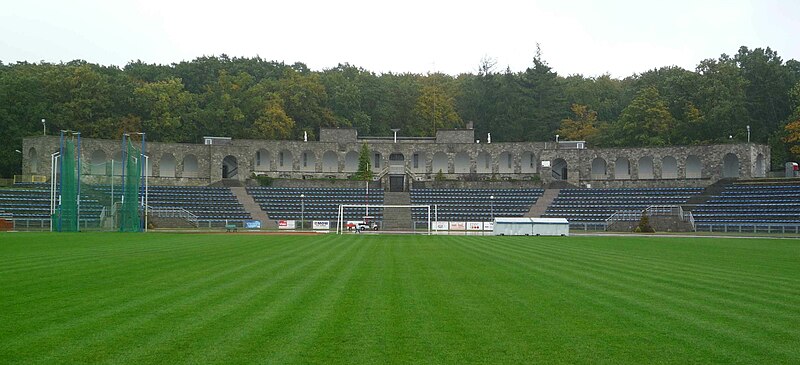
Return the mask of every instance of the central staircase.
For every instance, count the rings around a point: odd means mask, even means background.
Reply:
[[[261,229],[277,229],[278,227],[275,221],[271,220],[268,216],[267,213],[262,210],[259,204],[255,201],[251,195],[247,193],[246,188],[241,186],[232,186],[230,189],[239,202],[250,215],[253,219],[261,222]]]
[[[385,207],[383,211],[383,223],[382,230],[413,230],[412,221],[411,208],[391,208]],[[384,205],[410,205],[411,203],[410,193],[406,192],[384,192]]]
[[[532,205],[529,211],[524,217],[537,218],[542,217],[542,216],[558,195],[559,195],[560,189],[545,189],[543,195],[538,198],[535,204]]]

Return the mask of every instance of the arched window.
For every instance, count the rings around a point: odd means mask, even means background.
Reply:
[[[591,179],[604,179],[607,177],[606,162],[603,158],[597,157],[592,160],[591,169]]]
[[[498,173],[513,173],[513,160],[512,155],[508,152],[504,152],[499,155],[498,168]]]
[[[331,151],[327,151],[323,154],[322,165],[322,172],[338,172],[338,165],[339,163],[338,156],[335,152]]]
[[[476,168],[476,173],[492,173],[492,168],[491,162],[492,160],[491,155],[487,152],[481,152],[477,155]]]
[[[688,155],[686,162],[686,169],[685,174],[687,179],[698,179],[702,177],[702,165],[700,160],[698,156],[692,155]]]
[[[662,159],[662,179],[678,179],[678,173],[677,160],[671,156],[667,156]]]
[[[644,156],[646,157],[641,157],[638,161],[638,179],[654,179],[653,159],[649,156]]]
[[[270,171],[270,152],[265,149],[260,149],[256,151],[254,169],[256,171]]]
[[[161,158],[159,162],[159,177],[168,177],[173,178],[175,177],[176,163],[174,156],[170,153],[164,153]]]
[[[615,162],[614,172],[615,174],[615,179],[630,179],[630,163],[628,159],[623,157],[618,157]]]
[[[537,166],[535,156],[532,152],[524,152],[521,156],[521,173],[535,173],[537,170]]]
[[[454,160],[454,173],[470,173],[470,160],[468,154],[464,152],[460,152],[455,155]]]
[[[448,159],[447,155],[443,152],[438,152],[433,155],[433,160],[432,167],[433,173],[437,173],[440,171],[443,173],[448,173]]]
[[[105,175],[106,171],[106,159],[107,161],[106,153],[102,150],[97,150],[93,151],[91,156],[90,173],[92,175]]]
[[[729,153],[724,156],[723,161],[723,175],[722,173],[723,178],[739,178],[739,160],[737,156],[733,153]]]
[[[183,164],[183,172],[182,177],[187,178],[194,178],[198,177],[198,161],[196,156],[192,154],[184,155]]]
[[[350,151],[345,155],[345,159],[344,172],[358,172],[359,157],[359,153],[355,151]]]

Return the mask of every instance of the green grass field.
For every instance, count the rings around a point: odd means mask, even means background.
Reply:
[[[800,357],[800,240],[630,237],[497,237],[354,235],[293,236],[197,234],[92,234],[0,233],[0,364],[123,363],[127,364],[240,363],[648,363],[796,363]]]

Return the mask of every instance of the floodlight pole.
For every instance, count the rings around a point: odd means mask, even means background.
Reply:
[[[148,195],[149,182],[148,184],[149,175],[145,173],[144,185],[145,183],[144,195],[142,201],[143,201],[144,221],[144,232],[147,232],[148,228],[148,209],[149,203],[148,199],[149,193]],[[149,163],[149,156],[142,154],[145,162],[144,167],[145,171],[147,171],[147,167]]]
[[[81,190],[81,167],[82,163],[81,152],[81,132],[76,132],[78,141],[77,146],[77,160],[78,158],[77,167],[77,193],[76,202],[77,200],[76,207],[77,205],[76,211],[77,231],[80,231],[80,212]]]
[[[495,199],[494,195],[492,195],[490,196],[491,208],[491,216],[492,222],[494,219],[494,199]]]
[[[46,121],[43,117],[43,119],[41,119],[41,122],[43,126],[43,135],[46,135]]]

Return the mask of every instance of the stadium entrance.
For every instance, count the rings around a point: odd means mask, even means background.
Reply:
[[[405,176],[403,175],[390,175],[389,178],[389,191],[392,192],[401,192],[405,191]]]

